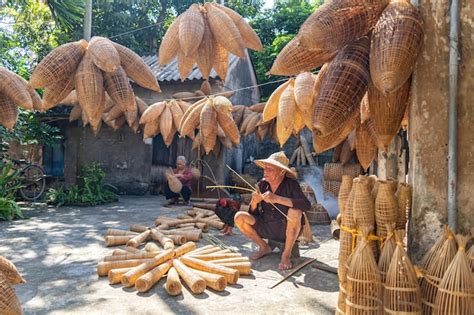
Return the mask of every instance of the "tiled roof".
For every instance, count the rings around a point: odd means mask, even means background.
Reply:
[[[163,66],[159,66],[158,58],[156,54],[152,55],[144,56],[141,57],[150,68],[158,81],[180,81],[180,75],[178,69],[177,58],[168,64]],[[196,64],[192,70],[187,77],[187,80],[198,80],[202,79],[202,75]],[[229,65],[228,69],[232,69],[235,64],[239,61],[238,57],[232,54],[229,54]],[[213,68],[210,74],[210,78],[215,79],[218,75]]]

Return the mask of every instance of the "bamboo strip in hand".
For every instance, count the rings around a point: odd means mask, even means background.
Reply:
[[[206,288],[206,282],[201,277],[194,273],[193,273],[192,269],[187,266],[179,260],[174,259],[173,262],[173,266],[184,281],[190,289],[194,294],[199,294],[203,292]]]
[[[230,284],[236,284],[240,275],[238,270],[233,269],[215,264],[197,259],[187,256],[181,257],[181,261],[188,266],[192,268],[200,270],[217,274],[223,275]]]
[[[129,268],[122,268],[110,270],[108,273],[108,276],[109,284],[116,284],[121,283],[121,279],[123,275],[127,272],[133,268],[131,267],[127,267]]]
[[[167,293],[172,296],[176,296],[182,293],[182,286],[179,277],[178,273],[174,267],[171,267],[168,272],[167,277],[167,279],[164,287]],[[170,263],[173,264],[173,262]]]
[[[153,260],[151,259],[133,259],[135,260],[115,261],[99,262],[97,268],[97,272],[98,276],[107,276],[109,271],[113,269],[125,268],[130,267],[135,267],[140,265],[145,262],[149,262]]]
[[[140,277],[136,280],[135,284],[135,288],[140,292],[146,292],[152,288],[168,271],[172,266],[172,260],[168,260]]]
[[[134,285],[137,279],[152,269],[166,261],[170,259],[174,256],[174,250],[169,249],[156,256],[149,261],[145,262],[140,265],[135,267],[123,275],[122,280],[122,285],[125,287],[130,287]]]

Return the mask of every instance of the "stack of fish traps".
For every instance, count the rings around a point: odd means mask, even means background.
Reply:
[[[361,174],[361,169],[359,164],[348,164],[344,165],[341,163],[326,163],[323,168],[323,190],[325,194],[331,194],[337,198],[339,194],[340,189],[343,176],[347,175],[352,178],[354,178]]]
[[[9,314],[13,315],[22,314],[22,311],[20,302],[13,287],[15,285],[26,283],[26,282],[20,274],[14,264],[3,256],[0,256],[0,314]]]

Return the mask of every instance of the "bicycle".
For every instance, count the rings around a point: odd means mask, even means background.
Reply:
[[[19,192],[22,198],[28,201],[36,201],[40,199],[44,192],[46,185],[46,176],[44,171],[42,167],[38,165],[29,162],[25,160],[12,160],[15,166],[20,169],[21,183],[21,187],[19,188]]]

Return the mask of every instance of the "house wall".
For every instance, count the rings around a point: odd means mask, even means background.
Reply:
[[[458,232],[466,234],[474,225],[474,203],[471,198],[474,187],[474,177],[472,172],[474,165],[474,140],[472,129],[474,122],[474,109],[472,105],[474,98],[474,58],[472,46],[473,40],[474,3],[470,0],[460,0],[460,41],[458,101],[458,178],[457,183],[448,183],[447,174],[448,135],[449,59],[449,0],[430,1],[419,0],[420,9],[424,22],[424,46],[418,59],[413,86],[409,133],[411,154],[410,161],[410,180],[413,185],[413,207],[409,230],[409,248],[415,260],[419,260],[441,234],[443,225],[447,224],[447,185],[457,185]]]

